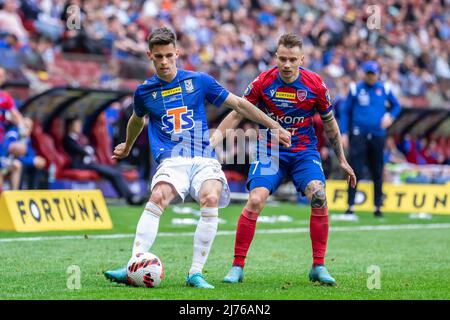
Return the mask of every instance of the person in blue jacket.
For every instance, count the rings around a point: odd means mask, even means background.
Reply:
[[[2,146],[2,153],[4,157],[8,157],[10,159],[15,159],[16,161],[20,161],[22,169],[22,175],[20,185],[20,189],[38,189],[40,178],[45,174],[46,160],[42,157],[36,154],[33,148],[31,138],[30,138],[33,122],[30,118],[24,118],[23,122],[24,124],[23,132],[20,134],[17,128],[13,127],[6,132]],[[11,152],[11,149],[23,150],[19,153],[15,152]],[[27,182],[25,186],[25,181]]]
[[[381,206],[382,208],[382,192],[384,157],[384,148],[387,130],[399,114],[401,110],[400,104],[390,88],[389,84],[379,81],[379,65],[374,61],[368,61],[363,64],[364,77],[363,81],[356,83],[352,83],[346,100],[342,109],[340,123],[344,148],[349,150],[349,154],[350,164],[354,170],[358,181],[362,178],[364,166],[367,165],[372,177],[374,185],[374,213],[375,217],[382,217]],[[348,205],[347,214],[353,214],[355,201],[356,188],[348,187]]]

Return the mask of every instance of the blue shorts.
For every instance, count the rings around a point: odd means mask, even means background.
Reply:
[[[303,194],[309,182],[316,180],[322,181],[325,185],[325,178],[319,153],[315,150],[305,150],[297,153],[291,153],[283,152],[279,154],[279,157],[273,156],[262,157],[252,163],[250,168],[246,185],[248,190],[250,191],[258,187],[264,187],[269,190],[271,195],[276,191],[286,177],[289,177],[293,182],[298,192]]]

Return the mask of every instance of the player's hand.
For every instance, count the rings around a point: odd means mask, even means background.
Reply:
[[[285,129],[280,126],[280,127],[271,130],[272,135],[273,135],[278,142],[283,146],[287,148],[291,147],[291,133]]]
[[[393,118],[392,117],[389,113],[385,113],[381,120],[381,128],[384,129],[385,129],[391,126],[393,122]]]
[[[116,159],[117,160],[125,158],[129,155],[130,150],[127,148],[125,143],[120,143],[120,144],[116,146],[113,152],[113,154],[112,159]]]
[[[347,176],[347,181],[352,188],[354,188],[356,187],[357,179],[355,174],[353,170],[349,164],[345,161],[340,163],[340,166]]]

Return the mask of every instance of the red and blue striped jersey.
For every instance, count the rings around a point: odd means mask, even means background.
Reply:
[[[261,73],[247,88],[244,94],[245,98],[267,114],[273,119],[280,123],[282,127],[291,132],[292,138],[292,143],[290,148],[280,147],[280,151],[295,152],[306,150],[316,150],[317,146],[317,140],[313,126],[314,125],[313,118],[316,111],[322,114],[326,114],[332,110],[331,100],[328,89],[326,85],[319,75],[310,71],[300,67],[298,79],[291,83],[285,83],[281,78],[279,73],[278,66]],[[270,141],[266,143],[270,148]]]

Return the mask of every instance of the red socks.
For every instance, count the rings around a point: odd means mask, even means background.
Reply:
[[[313,264],[315,265],[324,264],[324,259],[326,251],[328,235],[329,224],[328,219],[328,207],[322,208],[311,208],[310,227],[310,236],[312,244]]]
[[[314,265],[323,265],[327,245],[329,224],[328,219],[328,207],[322,208],[311,208],[310,227],[310,236],[312,244],[313,262]],[[244,208],[238,220],[235,243],[235,252],[233,264],[244,268],[246,256],[255,233],[258,214],[250,211]]]
[[[254,236],[258,214],[254,212],[248,210],[244,208],[242,212],[238,221],[236,234],[235,245],[235,252],[233,264],[235,266],[239,266],[244,267],[246,256]]]

